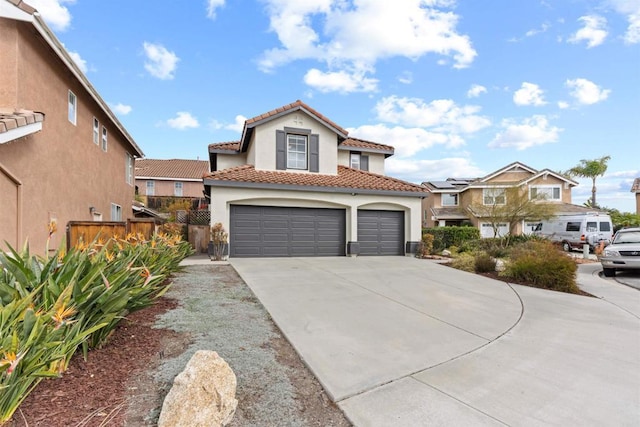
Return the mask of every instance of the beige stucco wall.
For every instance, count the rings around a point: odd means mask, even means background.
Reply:
[[[111,202],[121,206],[123,219],[132,218],[131,203],[134,197],[134,185],[126,183],[125,154],[129,146],[126,140],[57,56],[53,53],[29,23],[8,23],[0,19],[0,43],[4,44],[0,52],[0,72],[14,60],[16,67],[16,78],[12,81],[3,74],[0,80],[0,105],[41,111],[46,115],[41,132],[0,145],[0,162],[22,182],[23,205],[21,234],[24,239],[28,238],[33,252],[43,253],[47,237],[47,224],[51,218],[57,218],[58,228],[51,241],[51,247],[57,247],[64,237],[66,222],[73,220],[91,220],[90,206],[103,214],[103,220],[110,220]],[[106,128],[108,135],[108,151],[104,151],[92,141],[93,120],[94,115]],[[67,117],[67,101],[69,88],[77,97],[77,126],[70,123]],[[0,204],[0,221],[9,221],[14,214],[5,208],[4,198]],[[15,38],[16,50],[4,49],[6,41]],[[4,229],[0,229],[0,242],[9,237]]]
[[[203,193],[204,187],[202,181],[193,182],[195,181],[171,180],[145,179],[136,178],[136,185],[138,188],[138,195],[146,196],[147,187],[146,186],[147,181],[154,181],[154,196],[174,196],[175,182],[183,182],[183,192],[182,197],[203,197]]]
[[[369,157],[369,167],[368,171],[377,174],[384,175],[385,169],[384,164],[385,158],[383,154],[371,153],[365,152],[361,154]],[[349,167],[350,165],[350,155],[351,151],[342,149],[338,151],[338,164]],[[353,152],[360,152],[354,148]]]
[[[320,208],[346,208],[346,241],[357,241],[357,210],[362,209],[401,210],[405,212],[405,241],[412,241],[419,242],[421,238],[421,199],[417,197],[403,197],[368,195],[352,195],[348,193],[334,193],[308,192],[284,190],[273,190],[242,188],[230,188],[212,187],[211,191],[212,197],[211,208],[211,224],[222,223],[226,230],[230,230],[230,205],[235,204],[270,206],[311,207]]]
[[[226,154],[219,153],[216,155],[217,159],[217,170],[223,170],[229,168],[243,165],[247,164],[251,164],[247,159],[248,156],[247,153],[233,154],[226,155]]]
[[[276,130],[284,130],[285,127],[303,129],[310,129],[312,134],[319,134],[319,173],[324,174],[331,174],[335,175],[337,172],[337,135],[331,131],[325,126],[310,116],[301,111],[296,111],[289,114],[276,118],[256,127],[254,133],[254,140],[250,147],[247,159],[249,163],[254,165],[257,170],[276,170]],[[310,172],[300,171],[302,173],[308,173]],[[302,123],[298,122],[302,118]]]

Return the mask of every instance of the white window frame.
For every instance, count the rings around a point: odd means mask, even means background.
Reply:
[[[145,191],[145,195],[150,196],[154,196],[155,194],[155,181],[151,180],[147,180],[146,182]],[[152,189],[151,190],[151,191],[148,190]]]
[[[103,151],[106,152],[107,152],[108,146],[108,135],[107,130],[105,126],[103,126],[102,129],[102,140],[101,138],[102,143],[101,146]]]
[[[361,154],[359,153],[352,153],[354,152],[350,153],[350,166],[351,168],[360,170],[361,168]]]
[[[459,204],[459,194],[457,193],[442,193],[441,196],[441,206],[445,207],[446,206],[458,206]],[[448,196],[455,199],[454,203],[445,203],[446,198],[444,196]]]
[[[539,199],[538,194],[545,194],[546,196],[543,200],[554,201],[562,201],[562,189],[560,185],[541,185],[539,186],[530,186],[529,190],[529,194],[530,200],[534,200]],[[554,194],[557,190],[558,197],[554,197]]]
[[[133,185],[134,181],[134,157],[129,153],[125,153],[125,177],[126,181],[129,185]]]
[[[74,125],[76,125],[77,121],[77,98],[75,94],[70,90],[68,92],[68,121]]]
[[[506,204],[506,192],[504,188],[483,188],[483,205],[502,205]],[[502,198],[502,201],[496,200]]]
[[[174,182],[174,196],[177,197],[183,197],[183,189],[184,187],[183,182],[176,181],[178,182]]]
[[[308,135],[292,134],[287,134],[287,169],[304,170],[308,170]]]
[[[100,124],[99,120],[95,117],[93,119],[93,140],[94,144],[99,145],[100,143]]]
[[[114,203],[111,203],[111,221],[122,221],[122,208],[121,206]]]

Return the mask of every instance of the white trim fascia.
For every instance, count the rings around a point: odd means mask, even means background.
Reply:
[[[189,178],[173,178],[163,177],[141,176],[135,176],[136,181],[137,180],[144,180],[165,181],[169,181],[190,182],[203,182],[203,179]]]
[[[524,184],[526,184],[531,181],[535,179],[545,175],[545,174],[550,175],[561,180],[569,183],[577,187],[578,183],[571,179],[569,179],[558,174],[552,171],[546,170],[544,170],[539,172],[531,177],[521,182]]]
[[[22,10],[18,7],[6,1],[0,1],[0,17],[27,22],[32,22],[33,20],[32,15]]]
[[[37,122],[23,126],[1,133],[0,134],[0,144],[9,142],[42,130],[42,122]]]
[[[520,167],[528,171],[534,175],[538,173],[538,171],[534,169],[519,162],[514,162],[514,163],[507,166],[484,177],[479,181],[484,182],[485,182],[490,179],[501,174],[506,172],[516,167]]]

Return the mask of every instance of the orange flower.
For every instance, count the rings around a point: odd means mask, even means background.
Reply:
[[[64,325],[68,325],[74,322],[74,321],[68,319],[76,313],[75,309],[71,307],[67,307],[63,304],[57,308],[55,313],[52,315],[52,319],[56,324],[54,329],[58,329]]]
[[[5,352],[4,357],[0,362],[0,367],[3,367],[9,365],[9,367],[6,372],[8,377],[14,371],[20,361],[24,357],[24,353],[18,355],[14,352]]]

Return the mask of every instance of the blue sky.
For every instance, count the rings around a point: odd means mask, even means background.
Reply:
[[[349,131],[352,136],[395,146],[396,154],[387,161],[387,174],[413,182],[446,178],[483,176],[517,160],[537,169],[567,170],[583,160],[611,155],[607,175],[598,179],[598,204],[630,212],[636,210],[630,184],[640,173],[640,0],[257,0],[138,1],[30,0],[47,22],[149,158],[207,158],[207,144],[239,139],[243,120],[300,99]],[[591,180],[581,180],[573,192],[573,203],[582,204],[591,196]]]

